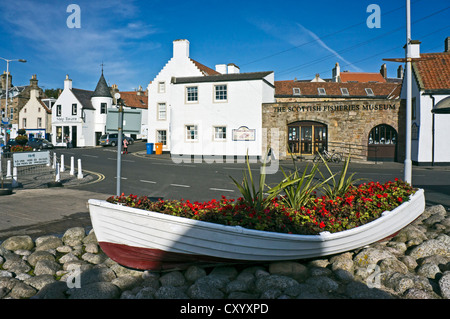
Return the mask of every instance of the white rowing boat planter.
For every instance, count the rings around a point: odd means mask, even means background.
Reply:
[[[93,227],[100,247],[113,260],[126,267],[145,270],[160,270],[186,267],[195,263],[224,263],[231,262],[296,260],[336,254],[355,249],[384,239],[394,235],[421,215],[425,208],[424,189],[419,189],[405,202],[393,210],[384,212],[380,218],[359,227],[335,233],[323,232],[317,235],[302,235],[279,233],[248,229],[237,226],[229,226],[200,221],[113,204],[103,200],[90,199],[88,203]]]

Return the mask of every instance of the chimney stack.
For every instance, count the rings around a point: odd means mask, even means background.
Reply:
[[[71,90],[72,88],[72,81],[73,80],[69,79],[69,75],[67,73],[66,78],[64,82],[64,90],[67,89]]]
[[[403,73],[404,75],[403,67],[404,66],[400,65],[397,70],[397,78],[402,79],[403,79]]]
[[[32,75],[32,76],[30,80],[30,86],[35,89],[39,88],[38,87],[38,82],[36,74]]]
[[[1,81],[1,88],[5,90],[6,90],[6,81],[8,75],[8,88],[11,88],[12,86],[12,77],[10,73],[9,72],[7,76],[7,74],[5,70],[1,76],[0,83]]]
[[[173,41],[173,57],[176,58],[189,58],[189,41],[185,39],[181,39]]]
[[[445,51],[443,52],[450,52],[450,37],[447,37],[445,40]]]
[[[333,82],[340,82],[340,68],[339,63],[336,63],[335,66],[332,71]]]
[[[240,73],[240,68],[236,65],[233,63],[231,63],[227,65],[228,73],[229,74],[233,74]]]

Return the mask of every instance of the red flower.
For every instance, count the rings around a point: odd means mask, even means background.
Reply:
[[[325,227],[325,223],[322,221],[319,225],[320,228],[324,228]]]
[[[401,197],[399,197],[397,198],[398,202],[401,202],[399,203],[403,202],[403,199]]]

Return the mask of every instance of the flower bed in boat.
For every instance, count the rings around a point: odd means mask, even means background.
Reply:
[[[341,196],[317,196],[311,194],[307,201],[297,210],[287,205],[282,195],[268,199],[263,209],[256,207],[243,198],[233,199],[228,199],[223,195],[221,199],[204,202],[191,202],[187,200],[161,200],[153,201],[144,196],[130,195],[112,196],[106,201],[135,208],[198,220],[232,226],[239,226],[252,229],[283,233],[313,235],[326,231],[332,233],[350,229],[363,225],[380,217],[383,212],[392,210],[409,200],[409,196],[415,193],[416,189],[410,185],[396,178],[395,180],[384,183],[374,182],[364,183],[357,186],[350,184],[346,189],[345,193]]]

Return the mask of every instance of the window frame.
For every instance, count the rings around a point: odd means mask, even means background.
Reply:
[[[227,126],[225,125],[217,125],[213,126],[213,141],[218,142],[223,142],[227,141]],[[215,130],[218,129],[219,129],[222,128],[225,130],[221,132],[218,132]],[[224,135],[221,137],[217,137],[217,133]]]
[[[186,124],[185,127],[185,141],[188,142],[197,142],[199,141],[198,136],[198,125],[196,124]],[[194,129],[193,131],[194,133],[194,138],[190,138],[191,134],[190,135],[191,129],[188,128],[191,127],[195,128]]]
[[[162,81],[158,82],[158,93],[166,93],[166,90],[165,81]]]
[[[350,95],[349,92],[348,88],[340,88],[341,94],[344,96],[348,96]]]
[[[318,95],[323,96],[327,95],[326,93],[326,89],[324,88],[318,88]]]
[[[372,89],[370,88],[365,88],[366,95],[369,96],[374,96],[374,93]]]
[[[37,128],[41,128],[42,126],[42,122],[43,124],[42,119],[42,117],[38,117],[37,120]]]
[[[157,107],[157,120],[159,121],[163,121],[167,120],[167,104],[164,102],[158,102]],[[161,106],[164,105],[164,118],[161,117]]]
[[[226,84],[217,84],[213,86],[213,101],[217,103],[223,103],[228,101],[228,85]],[[218,92],[220,96],[221,93],[220,92],[224,92],[224,97],[226,98],[218,98]],[[218,90],[219,86],[220,87],[224,87],[226,89],[219,91]]]
[[[100,114],[107,114],[107,103],[101,103],[100,106]]]
[[[156,130],[156,139],[157,143],[162,143],[165,147],[167,144],[167,130]],[[164,132],[164,138],[162,139],[159,138],[163,135],[160,135],[160,133]]]
[[[186,86],[185,89],[185,103],[188,104],[194,104],[199,102],[199,87],[197,86]],[[196,89],[196,92],[189,92],[189,89]],[[194,96],[195,94],[195,100],[191,100],[189,99],[194,97]]]
[[[293,90],[293,95],[296,96],[300,96],[301,94],[301,89],[297,87],[294,87]],[[299,92],[296,92],[297,91]]]
[[[57,104],[59,105],[56,105],[56,115],[57,117],[61,117],[62,115],[62,108],[61,104]]]
[[[77,115],[77,110],[78,112],[77,107],[77,103],[73,103],[72,106],[72,115]]]

